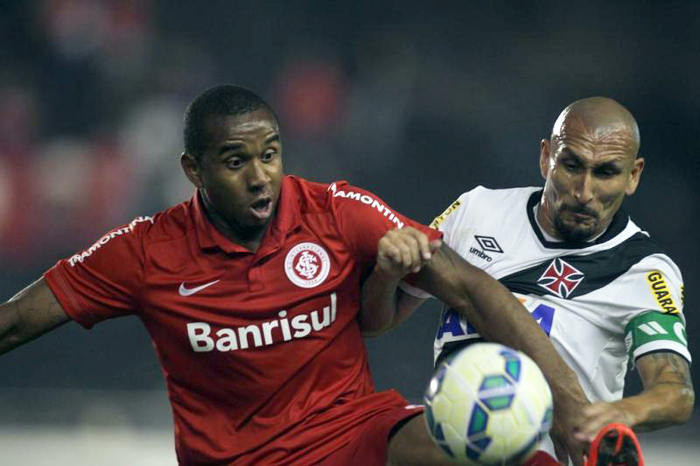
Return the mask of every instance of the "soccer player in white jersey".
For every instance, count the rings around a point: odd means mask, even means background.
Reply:
[[[431,226],[443,232],[445,242],[467,260],[492,275],[513,292],[540,325],[568,364],[575,370],[592,403],[581,412],[579,439],[590,443],[600,430],[611,423],[620,423],[638,431],[648,431],[686,422],[692,412],[694,393],[689,370],[690,361],[683,312],[683,281],[678,267],[649,236],[632,221],[622,208],[623,200],[637,190],[645,160],[637,156],[640,144],[638,125],[627,109],[610,98],[594,97],[573,102],[557,118],[550,139],[541,140],[539,163],[545,186],[494,190],[478,187],[461,195]],[[384,316],[371,331],[380,332],[404,320],[428,295],[403,282],[398,289],[389,285],[397,283],[401,271],[395,266],[393,281],[384,276],[367,282],[364,297],[364,312]],[[445,305],[435,340],[435,359],[438,364],[459,349],[481,339],[471,323]],[[623,398],[623,385],[628,363],[636,367],[645,389],[639,394]],[[398,258],[396,244],[409,250],[415,247],[405,234],[395,232],[385,240],[384,254]],[[595,464],[606,464],[615,453],[593,444],[602,451],[591,451],[590,457],[598,456]],[[620,457],[633,453],[622,464],[636,464],[634,452],[618,452]],[[622,428],[609,435],[635,436],[629,429]]]

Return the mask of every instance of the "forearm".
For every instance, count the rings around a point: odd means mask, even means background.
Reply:
[[[19,322],[19,316],[16,304],[12,302],[9,302],[4,304],[0,305],[0,354],[3,354],[13,349],[22,343],[22,337]]]
[[[0,354],[6,353],[19,346],[36,338],[70,320],[43,279],[39,279],[16,295],[7,303],[0,305]]]
[[[661,383],[635,396],[627,397],[614,403],[618,407],[628,414],[628,424],[637,431],[642,432],[651,431],[686,422],[691,417],[695,396],[692,388],[684,385]]]
[[[468,318],[482,336],[491,341],[499,342],[524,352],[534,360],[542,370],[550,385],[556,404],[562,400],[585,402],[586,398],[575,373],[566,364],[558,354],[549,340],[521,303],[501,284],[483,271],[469,264],[449,249],[446,249],[429,264],[427,273],[421,274],[421,287],[445,302]]]
[[[576,374],[562,359],[540,327],[520,302],[501,284],[490,277],[484,272],[478,269],[464,277],[463,290],[469,293],[471,304],[455,308],[461,313],[468,317],[480,334],[487,340],[501,343],[524,352],[536,362],[545,375],[552,390],[555,402],[565,396],[573,396],[585,401],[585,396],[579,384]]]
[[[691,414],[694,402],[694,390],[688,364],[684,358],[678,354],[666,351],[661,351],[644,355],[637,359],[635,363],[644,387],[642,394],[624,398],[613,403],[599,402],[587,407],[581,413],[580,433],[583,438],[592,439],[602,427],[612,422],[620,422],[626,424],[639,431],[651,431],[687,421]]]
[[[359,315],[360,327],[364,336],[376,336],[388,330],[391,326],[397,313],[398,297],[398,287],[400,279],[382,274],[380,270],[375,269],[365,282],[362,291],[362,308]]]

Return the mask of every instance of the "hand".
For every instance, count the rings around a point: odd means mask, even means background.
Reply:
[[[621,423],[631,427],[633,426],[633,419],[630,413],[617,403],[610,403],[598,402],[585,407],[579,414],[579,419],[577,431],[575,436],[578,441],[590,443],[604,426],[614,422]]]
[[[379,241],[375,271],[390,279],[398,281],[407,274],[417,272],[431,259],[432,255],[441,245],[441,240],[428,241],[427,235],[411,226],[400,229],[396,228],[387,232]]]
[[[554,446],[556,456],[558,461],[566,465],[570,459],[574,466],[584,466],[584,455],[587,450],[588,444],[580,440],[576,434],[580,413],[591,405],[587,400],[572,400],[565,404],[561,403],[556,406],[554,420],[550,433]]]

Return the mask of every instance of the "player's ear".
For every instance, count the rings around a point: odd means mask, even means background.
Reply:
[[[544,179],[547,179],[549,165],[550,153],[550,141],[546,139],[542,139],[541,142],[540,153],[540,157],[539,162],[541,174]]]
[[[181,165],[186,176],[197,188],[202,188],[201,170],[199,162],[195,156],[184,151],[181,155]]]
[[[639,157],[633,161],[633,165],[627,185],[625,192],[627,196],[634,194],[638,186],[644,166],[644,159]]]

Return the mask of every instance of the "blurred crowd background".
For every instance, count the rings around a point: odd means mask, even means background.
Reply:
[[[612,96],[630,109],[639,122],[646,165],[639,192],[625,203],[634,220],[664,246],[684,272],[690,350],[698,357],[700,326],[697,315],[699,182],[700,96],[696,78],[700,69],[700,3],[636,1],[441,2],[227,1],[184,2],[157,0],[0,0],[0,299],[6,300],[62,258],[87,247],[109,229],[192,197],[193,191],[179,168],[183,110],[195,95],[214,84],[229,82],[252,88],[268,100],[281,118],[286,172],[318,181],[346,180],[376,192],[398,210],[427,223],[461,193],[480,184],[493,188],[542,184],[538,167],[539,141],[548,135],[556,116],[569,102],[592,95]],[[72,323],[0,359],[0,444],[16,444],[1,435],[22,426],[128,425],[165,431],[165,448],[170,453],[170,417],[162,377],[148,337],[135,318],[101,324],[89,333]],[[419,401],[432,368],[432,343],[439,307],[432,303],[399,330],[367,343],[378,388],[398,387],[410,400]],[[692,435],[698,420],[673,435]],[[640,390],[634,373],[629,390]]]

